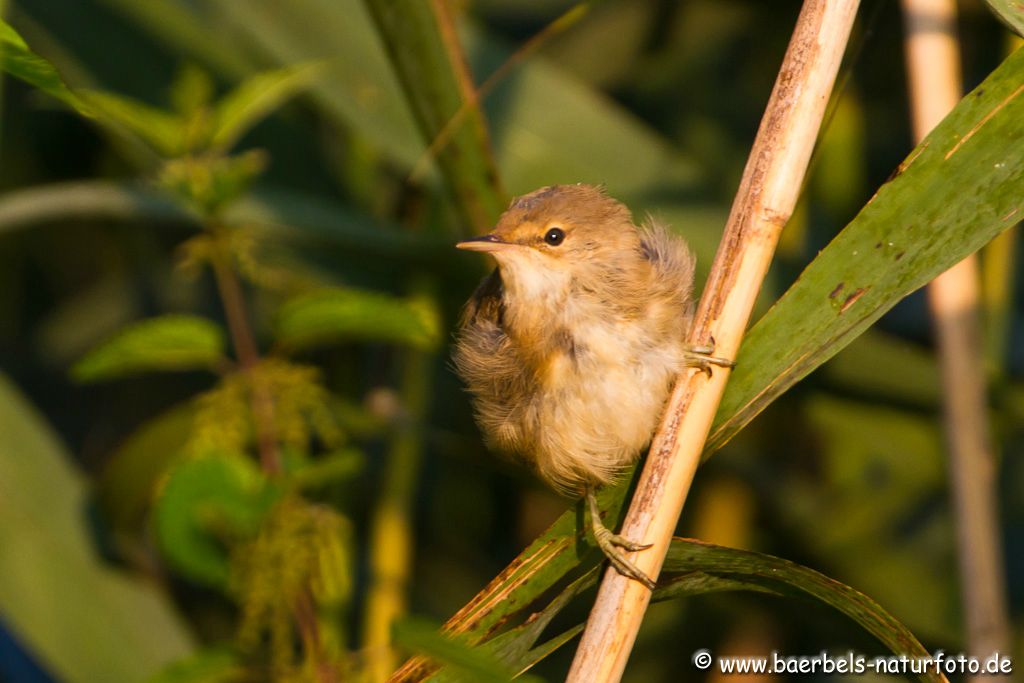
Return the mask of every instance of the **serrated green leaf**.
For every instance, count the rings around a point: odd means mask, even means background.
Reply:
[[[172,157],[182,153],[185,146],[185,124],[183,119],[177,115],[125,96],[113,93],[90,90],[80,90],[78,95],[93,116],[116,129],[124,131],[140,139],[165,157]]]
[[[67,87],[59,73],[51,63],[33,52],[19,34],[8,24],[0,18],[0,68],[11,75],[47,93],[82,113],[87,113],[88,109],[80,99]]]
[[[276,342],[289,349],[304,349],[354,339],[397,343],[428,350],[436,347],[440,338],[440,321],[437,312],[429,302],[421,299],[403,299],[379,293],[345,289],[330,289],[303,295],[285,304],[279,311],[275,326]]]
[[[989,7],[994,14],[1011,30],[1019,36],[1024,37],[1024,4],[1019,0],[986,0]]]
[[[257,74],[243,82],[219,101],[214,108],[213,146],[222,149],[229,149],[249,130],[262,119],[280,107],[292,97],[306,88],[322,73],[321,65],[308,63]]]
[[[199,583],[220,588],[226,587],[229,574],[229,558],[226,544],[229,539],[245,537],[253,533],[280,493],[276,487],[272,487],[254,463],[243,455],[225,454],[210,454],[183,460],[171,470],[159,489],[153,508],[153,528],[161,550],[171,566],[183,575]]]
[[[86,480],[46,422],[7,379],[0,373],[0,577],[0,609],[5,629],[57,680],[72,683],[93,683],[97,681],[141,681],[168,663],[188,655],[193,650],[191,635],[170,601],[152,581],[143,580],[102,560],[92,542],[86,517],[88,488]]]
[[[361,451],[351,448],[327,453],[313,460],[302,462],[291,474],[291,480],[299,489],[313,489],[342,481],[348,480],[363,470],[365,465],[365,456]]]
[[[166,315],[132,324],[87,354],[72,369],[72,376],[79,382],[90,382],[115,378],[150,371],[167,371],[209,368],[224,359],[225,338],[221,328],[210,320],[188,315]]]
[[[103,516],[116,533],[132,536],[140,533],[144,527],[145,517],[158,481],[176,459],[180,457],[191,432],[196,413],[195,401],[188,401],[173,407],[144,423],[122,442],[115,452],[107,459],[96,485],[96,498]]]

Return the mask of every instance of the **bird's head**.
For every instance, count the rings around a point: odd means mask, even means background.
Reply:
[[[546,187],[515,199],[490,234],[458,242],[458,248],[489,253],[497,259],[505,279],[567,282],[571,279],[599,278],[610,270],[621,270],[641,257],[640,239],[627,208],[595,186],[579,184]]]

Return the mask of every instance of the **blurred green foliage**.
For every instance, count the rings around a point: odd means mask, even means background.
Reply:
[[[482,269],[449,248],[453,237],[482,228],[503,197],[557,182],[594,182],[688,237],[705,273],[798,7],[797,2],[606,0],[558,25],[519,65],[514,51],[573,6],[560,1],[452,3],[456,43],[422,2],[407,22],[382,2],[53,0],[8,3],[1,38],[4,71],[0,155],[0,367],[26,395],[5,384],[0,405],[0,558],[7,590],[0,592],[0,624],[57,680],[192,681],[370,679],[399,660],[375,645],[369,626],[390,584],[402,611],[447,620],[526,546],[490,597],[460,613],[466,633],[452,641],[417,619],[396,621],[395,640],[402,654],[424,654],[449,665],[437,677],[502,680],[537,661],[541,677],[560,679],[587,608],[598,555],[578,533],[580,515],[517,469],[484,452],[460,388],[447,367],[446,339]],[[676,680],[697,648],[866,651],[910,646],[898,618],[931,650],[964,650],[939,414],[940,384],[921,301],[913,295],[754,421],[701,470],[682,530],[798,560],[870,595],[877,603],[777,558],[694,545],[675,547],[663,596],[712,594],[654,606],[626,680]],[[753,331],[721,417],[736,429],[764,402],[836,352],[937,269],[987,242],[1020,193],[1018,101],[947,168],[929,160],[956,142],[943,137],[854,221],[854,216],[909,151],[898,11],[880,1],[866,6],[803,197],[761,296],[762,313],[848,222],[850,226]],[[985,260],[992,315],[993,415],[1001,460],[1002,516],[1013,617],[1021,625],[1024,560],[1021,298],[1012,238]],[[961,19],[965,73],[972,86],[997,69],[1005,33],[980,2],[965,2]],[[954,134],[1022,81],[1018,53],[945,129]],[[461,50],[477,85],[507,62],[512,68],[474,110],[459,79]],[[846,611],[852,620],[790,598],[795,590]],[[453,115],[468,118],[446,145],[430,147]],[[873,244],[901,228],[908,256]],[[622,490],[603,493],[603,507],[615,520]],[[26,396],[72,448],[65,454]],[[721,504],[750,516],[702,517]],[[724,589],[771,594],[725,597]]]
[[[77,381],[84,382],[113,379],[125,375],[154,370],[188,370],[214,367],[224,359],[226,341],[222,331],[215,323],[193,316],[169,315],[147,320],[123,329],[113,338],[92,350],[74,365],[71,373]]]

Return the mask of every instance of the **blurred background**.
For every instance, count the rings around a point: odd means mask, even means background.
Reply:
[[[370,12],[356,0],[6,0],[2,16],[76,88],[115,93],[137,104],[105,109],[122,112],[128,134],[89,120],[18,80],[2,80],[0,136],[0,450],[0,613],[0,680],[240,680],[237,650],[284,672],[293,654],[283,634],[301,610],[265,594],[291,581],[287,557],[307,550],[315,603],[341,615],[320,631],[321,647],[351,654],[353,672],[374,669],[374,634],[399,615],[443,623],[571,505],[516,465],[486,451],[448,357],[460,308],[489,266],[450,247],[459,236],[481,230],[454,206],[406,100]],[[573,2],[482,0],[449,4],[476,84],[505,68],[481,100],[501,187],[508,197],[554,183],[601,182],[636,213],[666,222],[691,242],[705,276],[800,5],[788,0],[606,0],[575,11]],[[941,413],[941,390],[925,299],[919,292],[773,405],[701,469],[680,524],[680,534],[777,555],[808,565],[871,596],[911,629],[929,650],[965,650]],[[863,5],[801,203],[784,234],[755,319],[858,211],[912,148],[898,3],[870,0]],[[881,646],[844,616],[820,605],[747,593],[717,593],[652,606],[625,680],[703,680],[688,664],[691,651],[817,653],[823,648],[878,653]],[[986,257],[986,356],[999,475],[999,514],[1015,649],[1021,653],[1024,594],[1024,320],[1019,243],[1005,238]],[[228,367],[239,337],[224,303],[238,292],[269,392],[288,405],[275,416],[283,445],[277,455],[299,483],[269,503],[253,492],[260,473],[226,452],[265,456]],[[259,73],[277,73],[282,94],[196,167],[177,168],[153,153],[168,111],[201,128],[203,112]],[[979,0],[959,3],[965,87],[976,86],[1011,50],[1010,35]],[[128,325],[173,314],[214,325],[194,332],[172,325],[139,343],[151,347],[185,336],[202,362],[168,356],[138,362],[138,349],[109,346]],[[572,645],[557,650],[533,671],[549,681],[565,676]],[[569,605],[566,624],[585,619],[589,597]],[[225,253],[235,274],[226,287],[216,265]],[[238,161],[220,176],[215,156]],[[225,357],[212,363],[203,339]],[[308,73],[274,71],[311,63]],[[395,571],[396,594],[381,585]]]

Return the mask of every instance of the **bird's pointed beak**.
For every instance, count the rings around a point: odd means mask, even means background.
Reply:
[[[472,238],[458,242],[455,246],[460,249],[482,252],[493,252],[505,250],[513,247],[516,245],[504,241],[493,234],[490,234]]]

